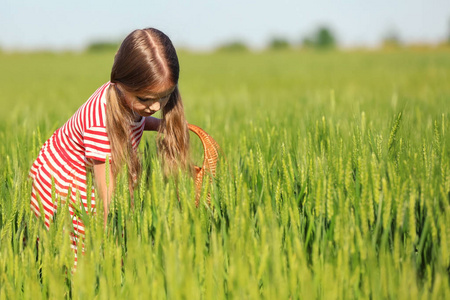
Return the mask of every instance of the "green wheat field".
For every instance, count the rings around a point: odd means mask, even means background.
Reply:
[[[126,177],[119,178],[106,230],[100,208],[97,214],[77,212],[87,226],[84,254],[78,256],[78,269],[72,272],[74,255],[70,248],[71,221],[67,206],[61,203],[50,230],[32,214],[29,206],[31,183],[26,174],[45,140],[77,110],[99,86],[108,81],[114,53],[58,53],[0,54],[0,299],[356,299],[450,299],[450,50],[408,50],[394,51],[310,51],[290,50],[259,52],[180,53],[181,75],[179,85],[184,101],[188,121],[203,128],[215,138],[223,152],[213,184],[203,190],[200,207],[196,209],[194,182],[188,175],[180,174],[178,179],[163,177],[157,157],[154,132],[145,133],[140,148],[144,169],[140,183],[134,193],[135,203],[132,208]],[[192,157],[196,165],[203,163],[201,142],[192,134]],[[207,204],[208,192],[212,203]]]

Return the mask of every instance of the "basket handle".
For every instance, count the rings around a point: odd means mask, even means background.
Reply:
[[[204,156],[202,167],[194,166],[194,179],[196,187],[196,201],[195,203],[198,208],[200,198],[202,185],[203,183],[203,178],[206,173],[210,174],[213,178],[216,174],[216,169],[217,163],[219,156],[219,152],[220,148],[217,142],[207,133],[201,128],[197,126],[192,124],[188,124],[189,130],[195,133],[199,137],[201,141],[203,146]],[[210,195],[208,192],[208,205],[210,202]],[[211,184],[211,178],[210,181]]]

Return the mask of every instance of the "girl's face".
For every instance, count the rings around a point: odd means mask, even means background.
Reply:
[[[134,119],[137,121],[142,117],[147,117],[152,115],[157,112],[165,106],[175,88],[175,86],[171,84],[164,83],[156,85],[142,93],[128,92],[123,88],[119,86],[120,90],[123,94],[126,102],[128,106],[134,113],[136,118]]]

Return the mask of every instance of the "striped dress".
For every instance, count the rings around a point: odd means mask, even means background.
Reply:
[[[78,110],[75,114],[44,143],[37,158],[33,164],[29,174],[33,181],[31,197],[31,208],[39,218],[42,212],[45,216],[45,224],[48,229],[57,207],[57,201],[56,197],[60,197],[64,201],[70,200],[69,209],[73,222],[74,231],[76,236],[83,236],[85,232],[84,226],[74,213],[74,206],[78,196],[87,212],[95,210],[94,188],[88,191],[86,172],[92,171],[94,160],[103,161],[112,154],[106,128],[106,92],[109,86],[109,82],[99,88]],[[142,136],[145,118],[141,118],[139,122],[130,123],[133,149],[136,151]],[[40,211],[39,201],[44,211]],[[76,243],[74,242],[72,247],[76,248]],[[52,197],[52,185],[54,188]],[[72,240],[76,241],[76,237]]]

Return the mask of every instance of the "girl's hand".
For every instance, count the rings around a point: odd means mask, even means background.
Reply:
[[[94,160],[94,165],[93,169],[95,186],[99,195],[103,202],[104,214],[104,227],[106,228],[108,212],[109,212],[109,206],[114,188],[114,181],[111,169],[111,166],[109,169],[109,174],[106,174],[106,164],[102,161]],[[107,183],[107,176],[109,176],[108,181],[108,186]]]
[[[145,125],[144,130],[149,131],[158,131],[161,121],[160,119],[150,116],[145,118]]]

